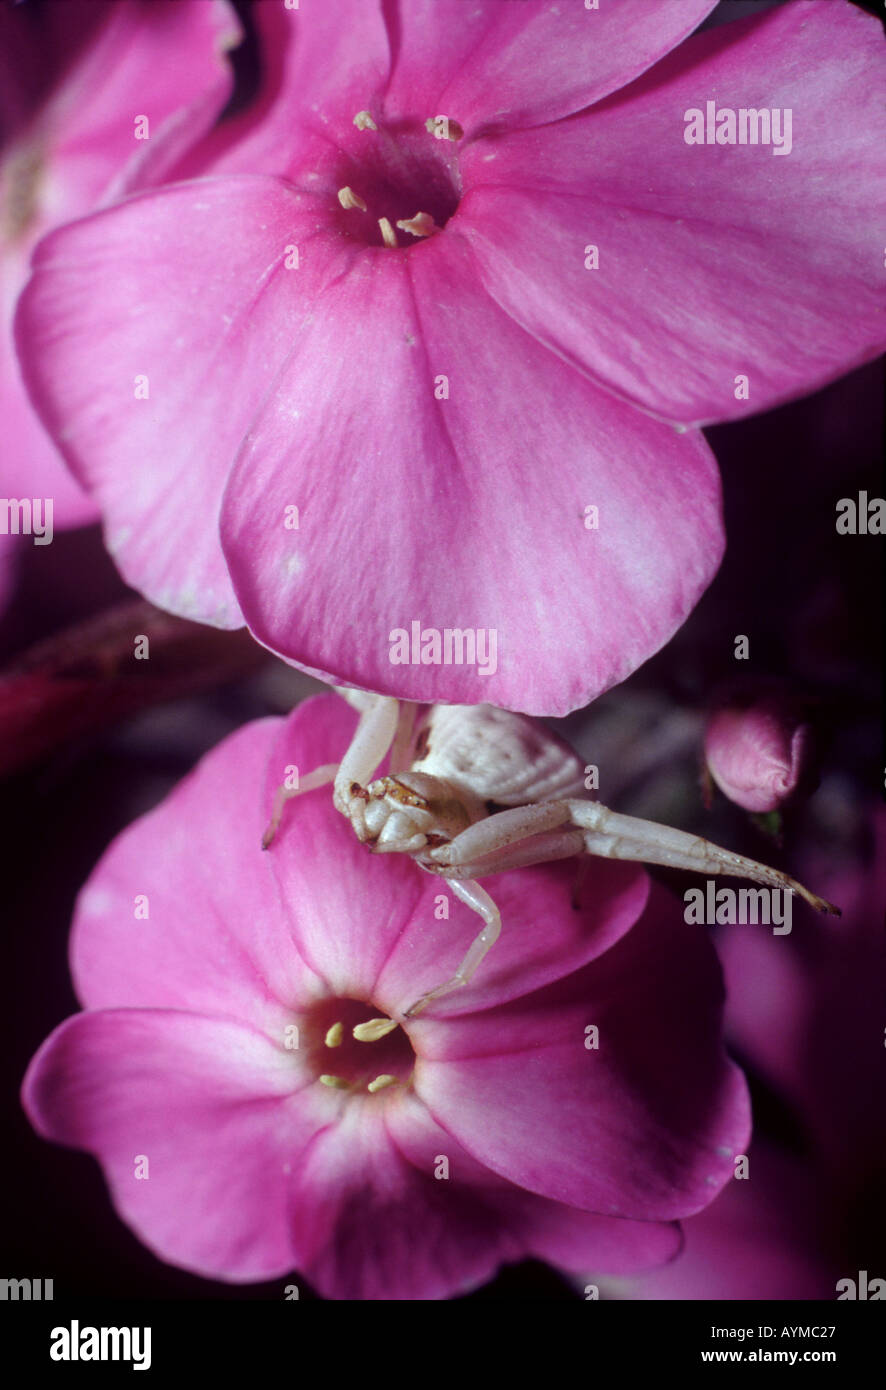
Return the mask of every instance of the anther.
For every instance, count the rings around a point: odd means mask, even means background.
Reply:
[[[370,1093],[374,1093],[391,1085],[396,1083],[398,1077],[388,1074],[382,1074],[369,1083],[367,1088]]]
[[[420,211],[411,219],[397,220],[396,227],[418,237],[427,237],[440,230],[430,214]]]
[[[341,205],[344,209],[349,210],[355,208],[365,212],[367,209],[367,203],[347,185],[338,191],[338,198]]]
[[[343,1036],[343,1023],[337,1022],[330,1027],[325,1036],[325,1045],[330,1048],[334,1048],[341,1045]]]
[[[342,1078],[334,1075],[326,1074],[322,1074],[319,1078],[321,1084],[334,1089],[345,1090],[349,1089],[349,1083]]]
[[[390,222],[386,217],[378,219],[378,223],[385,245],[392,248],[397,248],[398,244],[394,230]]]
[[[353,1030],[353,1036],[356,1040],[370,1042],[383,1038],[399,1026],[395,1020],[388,1018],[376,1018],[355,1026]]]
[[[367,130],[377,131],[377,126],[368,110],[364,110],[357,113],[353,119],[354,125],[361,130]]]

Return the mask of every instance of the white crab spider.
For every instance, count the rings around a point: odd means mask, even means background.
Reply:
[[[683,831],[612,811],[584,795],[584,768],[576,754],[552,732],[531,718],[489,706],[440,705],[423,706],[342,688],[337,692],[362,713],[359,726],[341,762],[320,767],[301,779],[298,788],[279,787],[261,847],[270,847],[288,799],[332,782],[334,807],[349,820],[358,838],[379,853],[408,853],[422,869],[448,879],[455,894],[482,917],[484,926],[451,979],[423,995],[405,1013],[413,1017],[431,1001],[468,982],[500,933],[501,919],[495,903],[476,880],[489,874],[586,853],[701,872],[734,876],[797,893],[819,911],[839,914],[839,910],[785,874]],[[390,751],[389,774],[372,781],[372,775]]]

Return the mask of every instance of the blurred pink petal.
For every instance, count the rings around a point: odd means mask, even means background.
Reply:
[[[616,1285],[604,1280],[606,1296],[640,1301],[661,1300],[705,1301],[820,1300],[835,1298],[835,1280],[815,1242],[815,1226],[821,1214],[812,1174],[797,1158],[756,1142],[751,1147],[747,1179],[735,1179],[706,1210],[684,1223],[685,1246],[676,1259],[665,1267]],[[594,1276],[593,1267],[588,1266],[588,1279]]]
[[[801,933],[776,938],[769,934],[731,929],[717,941],[728,983],[730,1032],[741,1053],[799,1112],[825,1163],[841,1175],[838,1180],[842,1193],[880,1180],[876,1175],[886,1141],[886,1115],[881,1099],[886,1093],[886,1050],[884,1046],[883,981],[886,975],[886,810],[874,805],[871,815],[871,842],[865,867],[816,864],[823,887],[843,909],[840,920],[809,919]]]
[[[11,340],[11,325],[18,294],[28,275],[31,251],[44,233],[132,190],[161,182],[184,153],[209,129],[231,92],[231,73],[224,54],[240,37],[239,23],[228,4],[189,0],[159,5],[148,0],[65,0],[34,15],[28,7],[0,12],[0,84],[8,94],[0,110],[0,412],[4,427],[1,490],[7,496],[52,497],[57,528],[81,525],[97,519],[100,509],[66,470],[22,388]],[[147,139],[136,140],[137,117],[147,117]]]

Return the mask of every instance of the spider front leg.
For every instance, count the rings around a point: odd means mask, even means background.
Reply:
[[[492,899],[479,884],[470,879],[458,881],[453,879],[450,884],[457,897],[481,916],[485,925],[473,942],[453,976],[447,981],[424,994],[403,1015],[408,1018],[414,1017],[432,1001],[468,983],[485,956],[497,940],[501,930],[501,920],[499,911]]]
[[[335,774],[333,799],[336,809],[349,818],[353,800],[361,794],[396,739],[401,716],[400,703],[396,698],[376,695],[365,697],[359,723],[350,745]]]
[[[330,764],[318,767],[301,779],[297,787],[289,788],[285,784],[278,787],[275,793],[271,819],[263,834],[261,845],[263,850],[268,850],[279,827],[286,803],[293,798],[332,782],[338,772],[339,764]]]
[[[263,835],[262,848],[267,849],[273,841],[288,800],[329,783],[334,782],[333,801],[336,809],[348,818],[355,798],[354,786],[361,792],[388,751],[404,721],[398,699],[361,692],[342,692],[348,702],[361,711],[360,720],[351,743],[341,762],[318,767],[301,779],[296,788],[279,787],[275,794],[271,820]],[[410,706],[407,713],[415,714]]]

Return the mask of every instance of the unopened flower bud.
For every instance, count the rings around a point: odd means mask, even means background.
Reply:
[[[770,695],[742,704],[734,704],[718,711],[710,718],[705,735],[705,759],[711,776],[725,796],[752,813],[768,813],[780,808],[806,781],[812,759],[812,728],[803,718],[796,704],[780,695]]]

